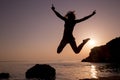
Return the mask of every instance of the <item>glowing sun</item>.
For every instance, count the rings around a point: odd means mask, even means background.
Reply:
[[[92,39],[88,42],[91,47],[94,47],[96,45],[96,41]]]

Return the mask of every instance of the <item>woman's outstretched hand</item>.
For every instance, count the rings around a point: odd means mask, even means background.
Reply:
[[[53,4],[52,5],[51,9],[54,10],[55,10],[55,8]]]
[[[92,14],[94,14],[92,15],[96,14],[96,10],[94,10]]]

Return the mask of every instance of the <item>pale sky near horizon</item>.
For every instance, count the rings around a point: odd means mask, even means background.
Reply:
[[[109,41],[115,38],[120,36],[120,11],[119,7],[120,3],[120,0],[0,0],[0,60],[34,60],[32,61],[41,60],[77,60],[75,59],[80,60],[88,56],[91,48],[95,46],[98,46],[106,44]],[[82,41],[84,39],[89,37],[92,41],[92,39],[96,42],[94,46],[90,45],[87,43],[79,54],[74,54],[74,53],[69,45],[66,46],[61,53],[62,54],[57,54],[56,50],[59,44],[61,39],[62,39],[64,26],[64,22],[57,17],[52,11],[51,8],[51,4],[55,4],[53,5],[55,6],[57,11],[61,13],[63,16],[70,10],[75,10],[76,18],[78,19],[86,16],[92,13],[92,11],[96,10],[96,15],[95,15],[89,19],[76,25],[73,33],[76,40],[78,46]]]

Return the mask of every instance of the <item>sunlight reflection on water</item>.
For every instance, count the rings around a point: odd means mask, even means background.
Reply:
[[[92,65],[91,66],[91,74],[92,78],[98,78],[97,73],[96,66]]]
[[[113,64],[101,63],[83,63],[78,61],[76,62],[63,62],[59,63],[61,62],[56,63],[58,62],[52,63],[46,63],[48,64],[55,68],[56,70],[56,80],[84,80],[87,79],[85,80],[89,79],[88,80],[93,78],[93,80],[95,79],[99,79],[101,77],[117,76],[120,76],[120,68],[118,64],[117,65]],[[40,64],[44,62],[0,62],[0,72],[3,72],[10,73],[11,76],[9,80],[28,80],[25,78],[25,74],[26,70],[33,66],[37,63]]]

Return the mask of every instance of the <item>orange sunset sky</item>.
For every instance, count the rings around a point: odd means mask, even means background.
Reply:
[[[90,49],[96,46],[104,45],[105,44],[112,39],[120,36],[120,10],[119,8],[120,4],[120,0],[0,0],[0,61],[17,60],[31,60],[35,61],[44,60],[54,60],[58,61],[67,60],[81,60],[89,55]],[[73,32],[77,44],[81,43],[83,39],[90,38],[92,39],[83,47],[82,51],[78,54],[74,54],[74,53],[69,44],[65,47],[61,53],[62,54],[57,54],[56,50],[59,44],[61,39],[62,39],[64,27],[64,22],[57,17],[56,16],[51,9],[51,8],[52,3],[55,6],[57,11],[60,12],[63,16],[70,10],[75,10],[76,17],[77,19],[82,18],[90,14],[95,10],[96,10],[96,15],[87,20],[76,25]]]

